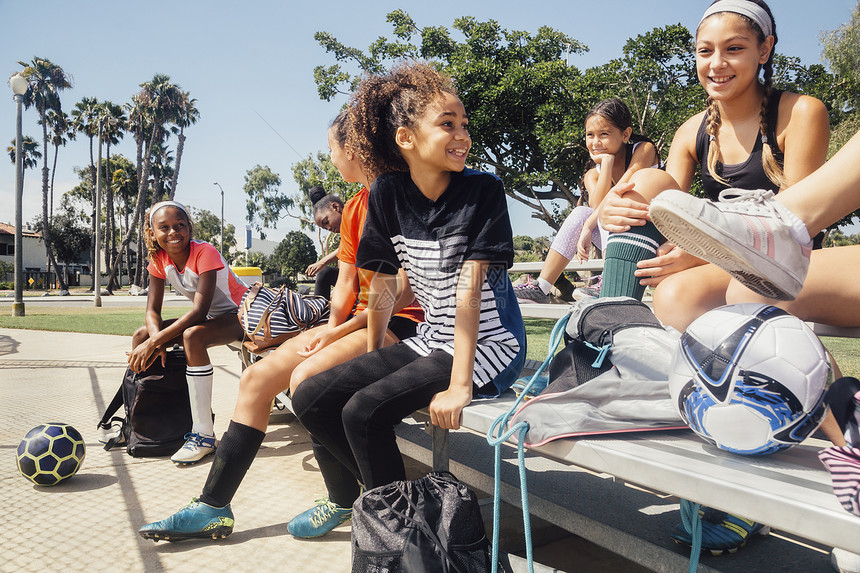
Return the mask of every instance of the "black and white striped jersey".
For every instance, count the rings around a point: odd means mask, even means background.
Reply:
[[[521,315],[507,272],[513,260],[512,233],[502,181],[492,174],[467,169],[460,173],[453,173],[449,188],[435,201],[428,200],[416,187],[408,173],[390,173],[380,176],[371,187],[367,216],[355,266],[393,275],[402,267],[425,314],[425,323],[419,324],[416,336],[403,341],[422,356],[439,348],[453,355],[454,324],[456,311],[455,290],[463,263],[468,260],[489,260],[490,266],[482,290],[478,338],[473,379],[483,395],[496,395],[510,386],[516,378],[525,355],[525,334]]]

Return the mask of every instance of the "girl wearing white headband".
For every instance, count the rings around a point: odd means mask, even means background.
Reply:
[[[823,103],[814,98],[778,90],[772,86],[774,47],[779,39],[769,6],[763,0],[718,0],[708,7],[696,30],[696,65],[698,77],[707,95],[707,108],[684,122],[674,137],[664,172],[648,169],[637,172],[628,186],[617,186],[600,207],[600,221],[606,229],[634,235],[646,235],[653,246],[651,253],[638,253],[636,276],[641,284],[657,286],[654,296],[654,310],[661,321],[682,331],[700,314],[726,303],[729,275],[665,241],[647,217],[647,203],[665,189],[690,190],[696,172],[700,167],[705,194],[716,202],[721,190],[728,188],[765,189],[776,192],[804,178],[824,163],[829,140],[828,112]],[[604,273],[603,284],[612,278]]]
[[[186,374],[191,404],[193,426],[185,444],[170,460],[181,465],[194,463],[215,451],[216,442],[211,407],[213,370],[207,348],[243,339],[243,332],[237,317],[237,310],[246,288],[231,270],[219,251],[207,242],[193,240],[191,219],[185,206],[175,201],[161,201],[150,208],[143,231],[148,253],[150,275],[145,323],[133,336],[133,349],[129,356],[129,367],[139,373],[158,360],[166,360],[166,349],[176,344],[182,345],[187,359]],[[164,291],[167,282],[193,302],[192,308],[179,318],[163,320],[161,314]]]

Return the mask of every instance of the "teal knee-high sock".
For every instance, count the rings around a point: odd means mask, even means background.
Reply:
[[[600,297],[607,297],[628,296],[641,300],[644,293],[645,287],[639,284],[639,279],[634,275],[639,261],[655,257],[657,249],[664,239],[653,223],[649,222],[645,226],[633,227],[625,233],[610,233],[604,253],[604,269],[601,288]]]

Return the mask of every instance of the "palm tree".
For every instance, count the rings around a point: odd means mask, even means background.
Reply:
[[[178,108],[178,112],[174,120],[174,131],[177,135],[178,142],[177,143],[175,165],[172,178],[169,189],[169,199],[173,201],[176,191],[177,183],[184,146],[186,138],[184,131],[185,127],[192,125],[198,121],[200,114],[195,105],[197,100],[190,97],[190,92],[182,92]]]
[[[29,136],[22,136],[22,143],[23,170],[35,168],[38,164],[38,159],[42,157],[41,153],[38,149],[38,143]],[[16,164],[16,141],[14,138],[7,150],[13,164]]]
[[[24,99],[26,107],[35,106],[39,114],[43,135],[43,150],[42,157],[43,161],[42,178],[43,202],[43,221],[48,222],[44,225],[43,234],[48,260],[48,274],[52,268],[57,268],[52,246],[50,227],[50,219],[48,215],[49,182],[48,153],[48,122],[46,117],[49,110],[61,111],[61,104],[59,94],[62,90],[71,87],[71,79],[61,67],[44,58],[34,57],[30,63],[18,62],[24,69],[20,73],[29,81],[29,87]],[[64,275],[58,274],[61,291],[68,291]]]
[[[157,142],[152,148],[151,186],[154,202],[160,201],[166,199],[170,199],[170,190],[166,188],[167,181],[172,180],[175,173],[174,166],[173,152],[165,145]]]
[[[89,166],[91,203],[92,208],[91,215],[91,234],[95,236],[95,226],[99,219],[96,215],[95,210],[96,168],[94,154],[94,140],[98,134],[98,126],[100,111],[100,104],[96,98],[84,97],[81,101],[76,103],[71,113],[73,120],[73,127],[76,133],[83,133],[89,138],[89,148],[90,162]],[[94,241],[91,245],[91,261],[95,261],[95,244]]]
[[[106,157],[103,168],[105,173],[106,191],[105,212],[106,216],[105,245],[105,270],[109,277],[107,288],[109,294],[119,287],[116,277],[117,273],[111,269],[111,262],[117,258],[116,231],[114,201],[114,195],[112,183],[112,175],[113,171],[111,167],[110,154],[111,145],[116,145],[123,136],[127,119],[122,107],[109,101],[105,101],[100,104],[101,111],[100,116],[102,123],[102,138],[106,143]]]
[[[166,126],[176,115],[176,110],[183,94],[177,85],[170,83],[169,75],[156,74],[151,81],[142,83],[140,91],[132,97],[132,103],[129,107],[129,129],[135,137],[138,148],[138,193],[135,212],[132,222],[127,230],[120,249],[124,248],[130,241],[138,224],[142,229],[149,180],[153,162],[152,151],[154,144],[163,142],[167,135]],[[138,257],[138,271],[134,282],[141,287],[143,282],[142,269],[142,257]],[[112,266],[114,273],[117,267],[118,259]]]
[[[117,205],[118,214],[122,216],[125,228],[129,228],[129,217],[132,210],[137,191],[136,173],[133,163],[121,155],[120,155],[113,158],[111,166],[111,187]],[[120,251],[126,262],[126,269],[129,273],[129,283],[133,281],[133,270],[130,265],[131,258],[130,246],[126,245],[124,251]],[[119,225],[119,233],[121,237],[123,225]],[[121,273],[121,264],[117,272]]]
[[[46,119],[51,130],[51,142],[54,147],[53,165],[51,169],[50,192],[49,216],[53,217],[54,182],[55,180],[58,153],[60,146],[65,146],[67,142],[75,138],[75,132],[69,116],[64,112],[51,109],[46,115]]]

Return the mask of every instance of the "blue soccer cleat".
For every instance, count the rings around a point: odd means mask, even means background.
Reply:
[[[336,504],[326,497],[315,500],[316,505],[293,518],[288,525],[288,530],[294,537],[304,539],[320,537],[328,533],[338,526],[352,519],[352,508],[344,508]]]
[[[766,535],[771,531],[768,526],[743,518],[731,515],[724,512],[709,508],[704,510],[699,510],[699,517],[701,518],[702,532],[701,550],[706,550],[715,556],[725,552],[734,553],[740,548],[744,546],[753,535]],[[688,546],[692,546],[692,535],[684,528],[683,523],[678,525],[673,529],[671,536],[676,542]]]
[[[224,538],[232,533],[234,524],[234,517],[229,505],[221,508],[212,507],[194,498],[190,503],[168,518],[145,525],[139,529],[139,534],[145,539],[162,540],[174,542],[187,539],[206,538],[218,539]]]

